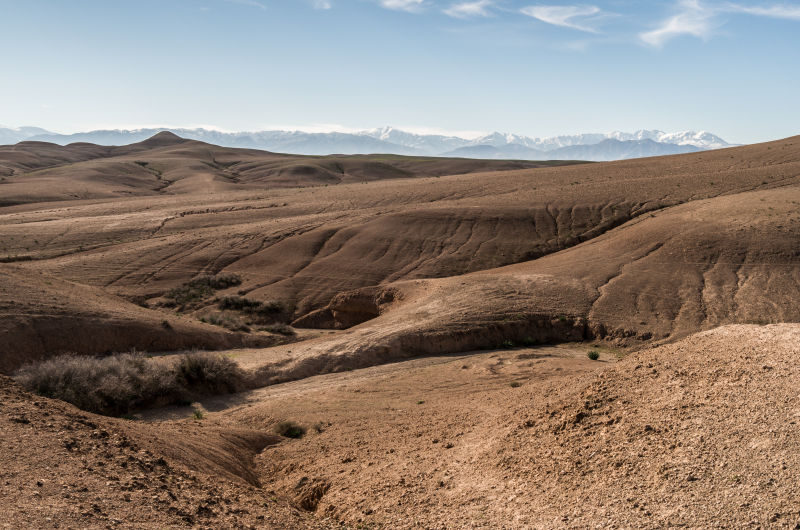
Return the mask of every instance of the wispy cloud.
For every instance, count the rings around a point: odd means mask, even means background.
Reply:
[[[466,18],[476,16],[488,17],[492,15],[487,8],[492,6],[496,3],[492,0],[479,0],[477,1],[465,2],[453,4],[448,8],[443,10],[446,15],[457,18]]]
[[[264,10],[268,9],[264,5],[254,0],[224,0],[228,2],[239,3],[249,5],[260,8],[260,9]]]
[[[715,30],[726,22],[719,16],[725,14],[744,14],[774,18],[800,20],[800,6],[778,5],[747,6],[738,4],[730,3],[714,5],[702,3],[698,0],[682,0],[678,5],[681,11],[675,15],[664,20],[657,29],[639,34],[641,40],[655,47],[661,47],[669,40],[681,35],[690,35],[703,39],[709,39]]]
[[[780,5],[754,7],[744,6],[733,4],[728,4],[722,7],[726,11],[767,17],[800,20],[800,6]]]
[[[327,10],[332,8],[332,3],[326,0],[314,0],[313,4],[315,9]]]
[[[520,9],[522,13],[538,19],[544,22],[555,25],[593,33],[597,33],[597,30],[590,26],[591,21],[601,10],[597,6],[531,6]]]
[[[713,19],[718,14],[715,9],[707,7],[696,0],[683,0],[681,4],[683,11],[665,20],[660,27],[654,30],[640,34],[640,38],[646,43],[656,47],[661,47],[667,41],[679,35],[691,35],[703,39],[709,38],[711,33],[722,23]]]
[[[380,5],[388,9],[403,11],[414,13],[421,12],[426,0],[379,0]]]

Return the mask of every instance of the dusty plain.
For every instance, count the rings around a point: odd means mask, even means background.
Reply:
[[[0,371],[9,375],[26,363],[67,352],[91,356],[136,348],[160,357],[191,348],[222,351],[246,370],[245,392],[200,400],[203,420],[191,419],[192,408],[171,407],[137,412],[137,422],[92,415],[63,403],[25,393],[9,379],[2,379],[2,518],[10,528],[324,528],[338,526],[381,528],[547,528],[800,527],[798,439],[798,340],[800,333],[800,137],[716,151],[609,163],[573,165],[403,157],[297,157],[214,146],[163,134],[126,147],[24,143],[0,148],[0,256]],[[237,274],[243,283],[179,305],[168,294],[202,274]],[[265,317],[222,306],[225,295],[280,308]],[[302,439],[280,438],[271,429],[283,419],[308,427]],[[220,315],[249,321],[250,332],[209,324]],[[258,330],[268,324],[295,327],[294,335]]]

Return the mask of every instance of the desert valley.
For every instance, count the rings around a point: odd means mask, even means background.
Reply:
[[[388,155],[303,156],[219,146],[161,131],[147,140],[119,147],[25,141],[0,147],[0,444],[0,527],[49,529],[292,528],[800,528],[800,206],[800,137],[707,151],[600,163]]]

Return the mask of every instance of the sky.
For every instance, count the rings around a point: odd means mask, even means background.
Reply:
[[[538,137],[581,133],[657,129],[665,131],[707,130],[732,143],[754,143],[800,134],[800,3],[675,0],[648,2],[617,0],[580,3],[521,0],[0,0],[0,18],[3,22],[0,95],[0,126],[38,126],[60,134],[100,129],[155,127],[207,127],[225,131],[292,130],[345,132],[389,125],[413,132],[474,136],[495,131]]]

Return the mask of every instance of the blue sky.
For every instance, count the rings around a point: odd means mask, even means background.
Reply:
[[[0,0],[0,18],[3,22],[3,52],[0,57],[0,124],[10,126],[34,125],[65,133],[102,128],[205,126],[230,131],[284,129],[351,131],[386,125],[422,132],[458,133],[466,136],[498,130],[535,137],[616,130],[659,129],[667,131],[708,130],[731,142],[750,143],[800,134],[800,3],[685,1],[641,2],[624,0],[580,3],[517,0]]]

